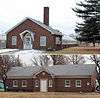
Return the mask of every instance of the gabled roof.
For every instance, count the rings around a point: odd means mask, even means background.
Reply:
[[[21,24],[28,19],[32,21],[38,25],[44,28],[50,32],[52,33],[50,34],[61,35],[63,34],[58,30],[53,29],[52,27],[48,26],[41,22],[31,18],[27,17],[26,18],[16,25],[5,33],[8,33],[9,32],[15,28],[19,25]]]
[[[86,75],[92,75],[95,69],[95,65],[93,64],[83,64],[79,65],[56,65],[49,67],[49,69],[53,74],[54,72],[55,76],[62,76],[65,75],[63,76],[77,75],[81,75],[79,76]]]
[[[72,76],[70,75],[75,76],[88,76],[92,75],[95,70],[95,65],[93,64],[82,64],[80,65],[60,65],[48,66],[47,68],[48,72],[53,74],[55,76]],[[30,66],[26,67],[13,67],[8,71],[7,76],[10,77],[27,77],[34,76],[32,75],[39,72],[41,68],[38,66]]]
[[[11,77],[19,77],[24,76],[22,77],[26,76],[25,77],[29,76],[33,76],[32,75],[40,70],[40,67],[38,66],[28,66],[26,67],[13,67],[9,70],[7,74],[8,78]]]

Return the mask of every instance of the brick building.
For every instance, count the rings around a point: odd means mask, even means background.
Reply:
[[[8,86],[7,90],[10,91],[30,91],[34,92],[38,91],[45,92],[71,92],[69,91],[74,92],[90,92],[95,91],[95,75],[94,73],[95,69],[95,65],[91,64],[86,64],[82,65],[60,65],[48,66],[47,68],[43,68],[38,66],[18,67],[13,67],[8,71],[7,75],[8,77],[6,81],[6,85]]]
[[[6,32],[7,36],[7,42],[6,46],[7,48],[18,49],[38,49],[53,50],[58,50],[62,48],[61,46],[62,42],[62,33],[60,31],[56,30],[49,26],[49,9],[48,7],[44,7],[44,23],[41,22],[31,18],[26,17],[28,18],[26,18],[21,22],[12,28],[8,31]]]

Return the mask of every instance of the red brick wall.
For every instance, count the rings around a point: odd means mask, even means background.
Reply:
[[[44,71],[42,72],[37,75],[36,76],[36,80],[37,78],[40,82],[41,79],[47,79],[48,81],[47,80],[48,84],[48,89],[47,87],[48,91],[55,91],[55,83],[54,79],[51,75]],[[53,87],[49,87],[49,80],[53,80],[54,84],[53,82]],[[45,73],[45,75],[41,74],[44,73]],[[38,88],[40,89],[40,87]],[[40,91],[41,90],[39,90],[39,91]]]
[[[45,35],[47,38],[47,44],[45,48],[47,49],[51,47],[52,48],[54,48],[55,45],[54,40],[55,37],[48,31],[35,23],[32,21],[28,19],[26,20],[15,28],[9,32],[8,31],[7,38],[7,48],[14,48],[23,49],[23,43],[21,39],[19,34],[26,30],[32,30],[30,31],[35,32],[35,34],[34,38],[35,38],[33,42],[33,48],[36,49],[40,49],[41,48],[40,45],[40,36]],[[12,37],[13,36],[17,36],[17,45],[16,46],[12,45],[12,42],[11,44],[12,40],[11,41]]]
[[[65,78],[59,79],[61,78],[56,78],[55,81],[55,85],[56,83],[55,87],[55,91],[59,92],[60,91],[66,92],[65,91],[71,92],[69,91],[74,92],[81,92],[79,91],[86,92],[91,92],[92,90],[91,82],[91,78],[79,78],[81,79],[77,78],[72,78],[74,79],[69,78]],[[75,80],[81,80],[82,82],[82,83],[81,87],[76,87],[75,84]],[[70,80],[70,84],[71,82],[70,87],[64,87],[64,80]],[[91,83],[89,84],[91,85],[87,86],[87,82]]]
[[[48,79],[46,80],[52,79],[54,83],[53,82],[53,87],[48,87],[48,91],[51,92],[55,92],[53,91],[60,92],[81,92],[79,91],[84,92],[91,92],[95,90],[96,89],[92,87],[91,82],[91,78],[79,78],[81,79],[77,78],[72,78],[74,79],[68,78],[52,78],[51,76],[47,75],[45,76],[36,76],[36,78],[34,79],[27,79],[28,85],[28,87],[22,88],[21,85],[21,81],[26,79],[18,79],[19,81],[19,87],[17,88],[13,88],[12,85],[12,80],[15,80],[13,79],[8,79],[6,82],[9,87],[8,90],[17,91],[40,91],[40,84],[39,82],[39,87],[35,87],[35,84],[34,83],[37,78],[40,82],[40,79]],[[70,80],[71,82],[71,87],[64,87],[64,80]],[[82,82],[82,86],[80,87],[76,87],[75,84],[75,80],[81,80]],[[87,85],[87,82],[91,83],[89,84],[91,85]]]
[[[34,89],[34,83],[33,79],[7,79],[6,81],[6,85],[9,87],[8,90],[9,91],[33,91]],[[22,84],[22,80],[27,80],[27,87],[23,87],[21,86]],[[18,80],[18,87],[13,87],[13,80]]]

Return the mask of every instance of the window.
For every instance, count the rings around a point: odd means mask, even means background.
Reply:
[[[81,87],[81,80],[76,80],[76,87]]]
[[[16,45],[17,41],[17,36],[12,36],[12,45]]]
[[[39,87],[39,81],[37,80],[35,80],[35,87]]]
[[[61,44],[61,42],[60,37],[56,37],[56,44]]]
[[[13,80],[13,87],[18,87],[18,81],[17,80]]]
[[[70,87],[70,80],[65,80],[65,87]]]
[[[22,87],[27,87],[27,81],[26,80],[22,80]]]
[[[41,36],[40,39],[40,46],[46,46],[46,36]]]
[[[53,85],[53,81],[51,80],[49,80],[49,87],[52,87]]]

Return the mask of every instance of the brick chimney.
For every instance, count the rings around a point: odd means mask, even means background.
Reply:
[[[48,26],[49,26],[49,7],[44,7],[44,24]]]

